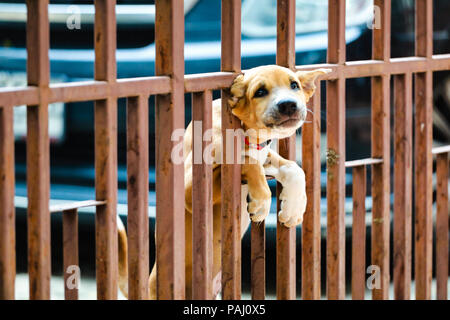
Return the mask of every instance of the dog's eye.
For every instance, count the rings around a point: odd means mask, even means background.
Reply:
[[[266,89],[263,87],[260,88],[255,92],[254,97],[257,98],[262,97],[267,95],[268,93],[267,89]]]
[[[296,90],[300,89],[299,88],[299,86],[297,82],[294,81],[290,83],[292,84],[290,85],[291,89]]]

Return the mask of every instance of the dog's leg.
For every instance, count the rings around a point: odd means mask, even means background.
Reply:
[[[268,157],[268,164],[264,167],[267,175],[274,176],[277,181],[281,183],[283,188],[279,197],[281,201],[279,214],[279,221],[287,227],[295,226],[302,223],[307,201],[305,177],[304,171],[293,161],[287,160],[283,158],[273,150],[270,150]]]
[[[259,222],[264,220],[267,216],[269,214],[271,202],[271,192],[266,180],[265,173],[263,166],[259,164],[251,163],[249,159],[246,158],[245,164],[243,164],[241,169],[242,173],[242,179],[246,180],[248,185],[248,192],[250,197],[250,201],[248,204],[248,211],[250,218],[253,222]]]
[[[156,267],[156,261],[149,276],[149,300],[155,300],[157,299],[156,288]]]
[[[118,251],[119,259],[118,263],[119,275],[119,286],[120,290],[125,297],[128,298],[128,246],[127,235],[124,224],[118,214],[117,219],[118,241]]]

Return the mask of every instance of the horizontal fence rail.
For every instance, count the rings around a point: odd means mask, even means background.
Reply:
[[[222,0],[221,22],[222,34],[220,72],[186,75],[184,68],[184,13],[182,0],[155,0],[155,76],[137,78],[117,79],[115,0],[95,0],[95,75],[92,81],[50,84],[48,0],[27,0],[27,87],[0,88],[0,299],[14,299],[16,270],[14,189],[15,181],[13,111],[16,106],[27,105],[28,264],[30,299],[50,299],[51,255],[50,214],[63,212],[63,264],[65,299],[79,299],[78,289],[66,286],[70,275],[66,270],[79,265],[78,210],[84,207],[96,207],[96,275],[98,299],[117,299],[118,286],[126,285],[129,299],[213,299],[220,293],[222,299],[241,299],[241,208],[247,204],[241,197],[241,167],[237,162],[221,165],[221,213],[213,204],[213,173],[211,164],[192,162],[192,215],[185,214],[184,165],[172,162],[170,157],[175,144],[170,137],[175,130],[184,128],[185,115],[184,94],[191,93],[193,121],[201,121],[201,136],[212,127],[212,91],[221,90],[222,106],[227,106],[230,96],[229,88],[237,75],[247,71],[241,69],[241,0]],[[327,68],[332,72],[320,77],[326,84],[326,197],[326,270],[321,270],[321,98],[320,84],[307,106],[311,110],[302,132],[302,163],[306,177],[307,207],[301,230],[301,247],[296,241],[296,228],[287,228],[277,221],[276,238],[276,261],[267,261],[265,223],[251,223],[251,299],[266,299],[266,264],[276,264],[276,298],[281,299],[296,299],[299,290],[302,299],[346,299],[346,256],[351,256],[351,291],[353,299],[366,299],[367,249],[371,252],[371,266],[378,268],[380,285],[372,288],[372,299],[410,299],[413,270],[416,299],[432,299],[433,263],[436,268],[436,298],[448,300],[449,240],[449,168],[450,146],[432,148],[433,72],[450,70],[450,53],[433,55],[433,0],[415,0],[416,49],[414,57],[391,58],[391,0],[375,0],[373,4],[380,9],[380,28],[373,28],[372,55],[370,60],[346,62],[346,1],[328,0],[328,40],[327,63],[297,66],[295,60],[295,0],[277,0],[277,19],[276,64],[295,70]],[[48,126],[49,103],[94,101],[95,123],[95,199],[50,206],[50,164]],[[346,161],[345,121],[346,103],[346,79],[371,77],[371,155],[365,159]],[[119,240],[117,234],[117,102],[119,98],[127,98],[127,177],[128,199],[128,283],[119,285]],[[149,96],[156,96],[156,259],[158,267],[150,278],[149,249],[148,193],[149,147]],[[346,169],[352,172],[353,182],[352,248],[346,248],[345,186]],[[280,156],[296,161],[296,140],[293,136],[278,142]],[[228,107],[222,107],[222,131],[241,128],[241,124]],[[372,197],[372,212],[368,225],[366,204],[368,188]],[[436,177],[436,218],[433,222],[433,173]],[[234,161],[240,157],[240,141],[236,136],[233,149]],[[391,104],[393,121],[393,171],[391,175]],[[322,273],[326,273],[326,293],[321,291]],[[215,214],[220,216],[220,229],[212,223]],[[391,220],[393,223],[393,248],[390,256]],[[192,147],[206,149],[209,145],[205,141]],[[301,258],[301,278],[296,267],[296,260]],[[213,250],[214,242],[221,243],[220,253]],[[223,133],[223,151],[228,153],[227,142]],[[366,243],[368,226],[370,230],[371,244]],[[436,252],[433,260],[433,235],[436,241]],[[188,259],[192,259],[192,270],[186,269]],[[394,288],[394,297],[389,296],[391,281]],[[184,240],[193,239],[191,248]],[[391,191],[394,196],[393,208],[390,201]],[[393,265],[392,278],[389,270],[391,261]],[[278,183],[277,196],[282,191]],[[369,185],[367,171],[370,167]]]
[[[88,81],[52,84],[49,85],[49,103],[62,102],[77,102],[104,99],[108,97],[119,98],[143,94],[147,95],[166,94],[171,91],[170,77],[158,76],[154,77],[147,77],[119,79],[114,83],[108,83],[101,81]],[[372,60],[352,61],[346,62],[342,65],[331,63],[295,66],[295,70],[311,70],[319,68],[327,68],[333,70],[328,74],[321,76],[321,80],[335,80],[339,78],[349,79],[387,75],[400,75],[410,73],[419,73],[427,71],[440,71],[450,69],[450,54],[436,54],[429,58],[413,57],[391,58],[386,61]],[[201,92],[205,90],[216,90],[229,88],[237,74],[236,72],[213,72],[202,74],[189,74],[184,76],[184,92]],[[0,97],[3,104],[15,106],[39,104],[40,99],[39,90],[35,87],[5,87],[0,89]]]

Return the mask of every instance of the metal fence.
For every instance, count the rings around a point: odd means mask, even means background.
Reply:
[[[240,72],[241,0],[222,0],[222,53],[221,72],[191,75],[184,75],[184,13],[182,0],[156,0],[156,77],[116,79],[116,33],[115,0],[95,0],[95,81],[49,85],[49,41],[48,0],[28,0],[27,46],[28,56],[27,65],[28,87],[0,89],[0,299],[14,299],[15,271],[14,155],[13,106],[27,105],[28,262],[29,267],[30,299],[49,299],[51,270],[50,241],[50,213],[63,211],[64,249],[64,266],[78,264],[77,208],[96,205],[96,274],[98,299],[116,299],[118,290],[118,247],[116,217],[117,191],[117,98],[127,97],[127,141],[129,264],[129,298],[134,299],[146,298],[149,272],[148,179],[148,97],[156,94],[156,237],[157,293],[158,299],[181,299],[185,298],[184,239],[184,198],[183,165],[172,163],[170,157],[173,146],[170,136],[175,129],[184,128],[184,93],[193,93],[193,119],[202,120],[204,132],[211,126],[211,91],[221,89],[223,104],[229,100],[229,88],[235,76]],[[436,252],[437,298],[447,300],[448,260],[448,172],[450,146],[432,150],[432,71],[450,70],[450,54],[433,55],[432,0],[416,0],[416,57],[390,59],[391,0],[374,0],[381,13],[381,28],[373,30],[373,60],[346,62],[345,21],[345,0],[329,0],[328,62],[322,65],[295,66],[295,0],[277,0],[277,64],[294,69],[306,70],[322,67],[333,69],[326,77],[327,148],[329,155],[327,163],[327,299],[345,299],[345,167],[354,167],[352,270],[352,294],[355,299],[365,298],[365,226],[366,166],[372,166],[372,264],[380,267],[381,287],[373,290],[373,299],[388,299],[390,279],[390,105],[390,78],[394,77],[394,217],[393,278],[395,299],[409,299],[411,287],[411,268],[415,268],[416,299],[431,299],[433,222],[432,215],[433,192],[432,188],[433,154],[437,154],[437,187]],[[48,103],[95,100],[95,141],[96,199],[57,207],[49,207],[50,174],[48,124]],[[277,225],[276,264],[277,299],[296,299],[296,254],[302,254],[302,299],[317,299],[321,298],[320,255],[320,92],[309,102],[313,111],[312,122],[303,127],[303,167],[306,173],[308,204],[302,228],[302,249],[297,251],[295,239],[296,229]],[[241,177],[239,164],[223,164],[222,170],[222,222],[222,298],[241,299],[241,258],[240,235]],[[212,299],[211,277],[212,205],[210,198],[200,195],[212,189],[210,167],[206,163],[193,166],[193,233],[198,244],[193,265],[193,298]],[[346,78],[372,77],[372,158],[345,163],[345,92]],[[265,298],[265,226],[251,224],[252,298]],[[279,142],[280,155],[295,160],[295,137]],[[240,124],[227,107],[222,110],[222,129],[239,128]],[[412,185],[415,189],[414,241],[412,237]],[[77,299],[77,292],[66,289],[66,299]],[[413,77],[414,81],[415,119],[413,123]],[[415,248],[414,264],[411,253],[413,243]]]

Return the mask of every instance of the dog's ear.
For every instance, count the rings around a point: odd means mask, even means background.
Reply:
[[[229,101],[229,107],[233,109],[241,98],[244,97],[246,89],[246,85],[244,82],[244,75],[240,73],[234,80],[232,85],[230,89],[231,94],[231,98]]]
[[[320,75],[323,75],[331,72],[333,70],[329,69],[315,69],[317,70],[309,71],[298,71],[296,74],[304,91],[306,98],[307,101],[311,98],[314,93],[316,88],[315,81]]]

